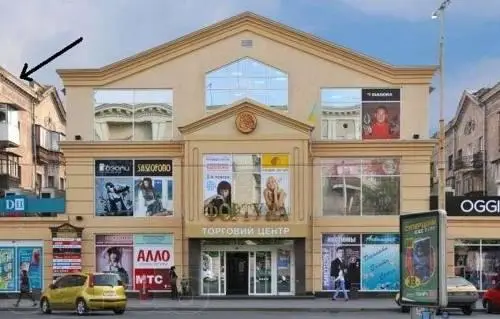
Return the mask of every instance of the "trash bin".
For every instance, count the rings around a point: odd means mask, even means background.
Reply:
[[[359,299],[359,293],[360,285],[358,284],[351,284],[350,291],[350,299]]]

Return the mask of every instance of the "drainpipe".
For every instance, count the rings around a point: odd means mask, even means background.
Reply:
[[[487,186],[487,166],[488,162],[487,157],[487,132],[488,134],[487,127],[488,129],[487,120],[487,108],[486,104],[480,101],[479,100],[479,104],[483,111],[483,141],[482,145],[483,149],[483,167],[482,171],[483,177],[483,196],[487,196],[488,195]]]

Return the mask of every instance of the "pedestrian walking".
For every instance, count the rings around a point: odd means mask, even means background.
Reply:
[[[171,296],[172,300],[179,300],[179,294],[177,284],[178,277],[175,271],[175,266],[172,266],[170,270],[170,274],[171,292]]]
[[[340,290],[342,290],[345,301],[348,301],[348,295],[346,289],[345,275],[347,272],[347,267],[344,258],[344,252],[343,247],[338,247],[336,251],[336,257],[331,263],[330,271],[330,275],[334,284],[335,288],[335,292],[333,296],[332,295],[332,300],[336,300],[338,296]]]
[[[30,282],[27,270],[23,269],[21,272],[20,285],[20,291],[18,299],[14,307],[18,307],[23,295],[28,297],[32,300],[34,308],[37,304],[33,296],[31,291]]]

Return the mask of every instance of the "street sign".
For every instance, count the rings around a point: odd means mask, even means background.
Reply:
[[[0,213],[52,213],[61,214],[65,212],[65,198],[41,198],[22,196],[17,195],[15,196],[7,196],[4,198],[0,199]]]
[[[400,215],[400,288],[401,304],[407,306],[442,307],[447,307],[446,262],[446,212],[442,210]]]

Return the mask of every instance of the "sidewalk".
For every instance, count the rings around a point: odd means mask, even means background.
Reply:
[[[275,311],[314,312],[350,312],[399,311],[399,307],[395,304],[393,299],[365,299],[351,300],[347,302],[340,300],[335,301],[325,298],[317,298],[315,299],[300,299],[296,300],[290,299],[278,300],[280,299],[264,300],[216,300],[204,299],[173,301],[169,299],[156,299],[143,301],[135,299],[129,299],[127,311],[188,311],[192,312],[215,311]],[[31,307],[31,303],[27,300],[23,300],[19,308],[13,308],[15,300],[11,299],[0,299],[0,311],[38,311],[38,308]],[[476,305],[476,311],[484,311],[480,301]]]

